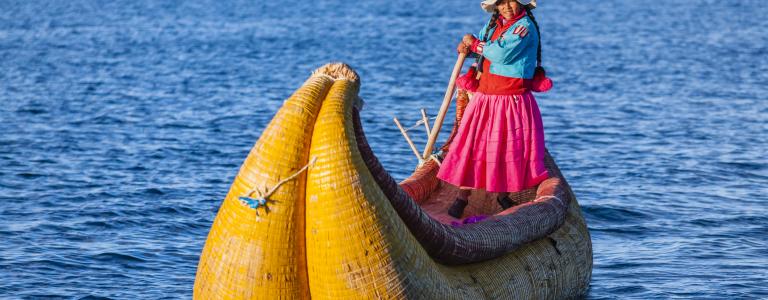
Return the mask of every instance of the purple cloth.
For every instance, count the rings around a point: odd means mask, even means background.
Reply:
[[[474,216],[468,217],[459,222],[457,221],[453,221],[452,220],[451,225],[455,227],[461,226],[467,224],[472,224],[477,223],[488,218],[488,216],[484,215],[478,215]]]

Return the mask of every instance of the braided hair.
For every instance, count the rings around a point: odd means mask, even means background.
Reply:
[[[485,33],[484,31],[483,41],[486,42],[492,37],[488,36],[490,35],[490,31],[496,27],[497,26],[497,22],[500,16],[500,14],[497,10],[492,16],[487,27]]]
[[[532,12],[532,10],[529,6],[525,6],[525,9],[527,14],[533,23],[537,33],[538,39],[537,60],[537,67],[541,67],[542,62],[541,53],[542,51],[541,38],[539,26]]]
[[[483,42],[488,42],[491,37],[489,32],[497,26],[497,22],[500,16],[500,14],[497,10],[492,16],[487,26],[482,39]],[[484,58],[482,55],[478,55],[476,59],[476,79],[479,79],[482,73],[483,69]]]
[[[526,5],[524,8],[527,14],[533,23],[536,30],[538,39],[537,58],[537,68],[540,68],[542,64],[542,47],[540,29],[536,19],[532,12],[532,8]],[[490,31],[496,27],[500,14],[497,10],[492,16],[482,38],[482,42],[488,42],[490,38]],[[481,55],[476,58],[478,79],[481,74],[482,70],[482,65],[484,61],[484,57]]]

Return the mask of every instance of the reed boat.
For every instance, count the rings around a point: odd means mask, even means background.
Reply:
[[[446,212],[458,189],[437,180],[438,161],[430,160],[420,165],[410,177],[399,183],[383,168],[367,143],[360,119],[359,77],[350,67],[336,63],[321,67],[283,104],[247,156],[217,214],[200,257],[194,288],[194,299],[560,299],[577,297],[586,293],[590,281],[592,266],[591,240],[577,200],[552,157],[547,153],[546,161],[551,177],[536,188],[513,195],[518,204],[504,211],[496,203],[494,194],[474,192],[464,215],[488,215],[478,223],[456,225]],[[461,90],[457,96],[456,125],[461,117],[468,98]],[[443,155],[456,129],[454,124],[453,132],[442,150]]]

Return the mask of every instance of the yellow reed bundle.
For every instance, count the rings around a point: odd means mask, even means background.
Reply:
[[[457,266],[444,266],[433,261],[406,228],[369,172],[357,148],[352,121],[352,107],[359,86],[338,80],[328,93],[315,125],[310,155],[318,159],[317,166],[310,170],[307,179],[307,222],[306,227],[308,274],[312,299],[323,299],[558,299],[577,295],[585,291],[591,268],[591,249],[587,248],[589,243],[587,230],[580,215],[578,204],[573,198],[570,214],[565,225],[551,237],[559,242],[555,249],[549,239],[542,239],[501,257],[480,263]]]
[[[244,162],[227,195],[213,224],[199,262],[194,289],[194,298],[199,299],[249,299],[308,298],[304,245],[304,187],[306,175],[301,173],[298,178],[281,186],[265,205],[254,210],[237,199],[253,190],[272,187],[282,178],[288,177],[307,163],[311,136],[305,132],[311,131],[325,95],[334,81],[326,76],[311,76],[284,104],[266,128]]]
[[[437,263],[422,247],[400,217],[368,168],[358,148],[353,121],[354,108],[360,105],[358,76],[345,64],[331,64],[319,69],[285,103],[268,126],[242,166],[215,220],[200,259],[194,290],[195,299],[560,299],[582,295],[588,287],[592,264],[589,234],[572,191],[568,190],[570,205],[565,223],[552,234],[499,257],[473,264],[448,266]],[[300,175],[278,187],[262,206],[250,207],[238,199],[254,190],[268,188],[296,173]],[[409,181],[434,192],[434,170],[421,171]],[[317,160],[305,173],[299,172],[312,158]],[[563,177],[549,157],[555,177]],[[427,163],[423,168],[436,168],[435,164]]]

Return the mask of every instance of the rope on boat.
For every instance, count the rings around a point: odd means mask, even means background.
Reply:
[[[424,124],[425,124],[424,120],[418,120],[413,126],[406,128],[405,129],[406,133],[407,132],[420,126]],[[431,120],[435,120],[436,118],[437,117],[432,117],[428,119]]]
[[[434,153],[430,155],[429,160],[431,160],[435,161],[438,166],[441,166],[441,162],[438,153]]]
[[[430,160],[435,162],[438,166],[441,166],[441,162],[440,159],[439,154],[440,153],[436,152],[432,154],[426,159],[420,159],[419,162],[418,167],[421,167]]]
[[[414,154],[417,158],[418,162],[417,167],[421,167],[429,161],[434,161],[439,166],[441,166],[441,162],[439,157],[439,153],[437,150],[427,157],[422,157],[422,155],[416,148],[408,134],[408,131],[415,129],[423,125],[428,137],[431,135],[429,123],[429,120],[434,120],[438,117],[427,117],[426,111],[423,108],[421,111],[422,115],[422,119],[418,120],[415,124],[407,128],[402,127],[397,117],[393,117],[394,122],[400,130],[403,136],[409,145]]]
[[[247,192],[244,196],[239,197],[240,202],[248,206],[253,209],[256,209],[260,207],[266,207],[267,202],[271,199],[268,198],[273,195],[280,186],[293,179],[303,172],[313,167],[317,160],[317,157],[313,157],[310,161],[299,170],[290,176],[280,181],[274,186],[270,190],[265,187],[262,191],[255,187]],[[256,193],[255,198],[250,196]],[[258,211],[256,211],[256,212],[258,216]]]

